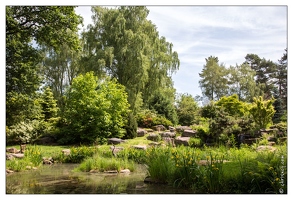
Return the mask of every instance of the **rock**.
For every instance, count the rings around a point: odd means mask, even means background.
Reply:
[[[175,132],[175,127],[170,126],[168,127],[170,132]]]
[[[173,138],[177,135],[176,134],[175,132],[161,132],[163,133],[159,133],[161,137],[168,137]]]
[[[147,146],[143,145],[133,145],[132,147],[136,149],[145,150],[147,149]]]
[[[6,154],[6,160],[11,160],[15,159],[13,155],[11,154]]]
[[[274,142],[268,142],[268,145],[271,146],[275,146],[276,143]]]
[[[26,166],[26,170],[27,169],[29,170],[33,168],[30,166]]]
[[[119,138],[109,138],[108,141],[108,145],[115,144],[113,145],[118,144],[125,142],[125,141]]]
[[[158,125],[151,127],[154,129],[152,130],[159,131],[165,131],[166,129],[164,125]]]
[[[137,132],[137,137],[142,137],[146,135],[147,133],[147,131],[143,129],[138,129]]]
[[[152,142],[147,145],[152,146],[159,146],[161,144],[157,142]]]
[[[45,158],[44,156],[43,160],[43,164],[50,165],[52,165],[54,162],[52,158],[51,157],[49,158]]]
[[[13,157],[18,158],[24,158],[24,154],[18,153],[16,154],[11,154]]]
[[[185,130],[184,131],[181,136],[184,137],[195,137],[196,135],[196,131],[192,130],[187,130],[189,129]]]
[[[7,169],[6,170],[6,174],[14,173],[14,171]]]
[[[70,149],[63,149],[62,152],[64,155],[70,155],[71,151],[70,153]]]
[[[17,149],[12,147],[13,148],[6,148],[6,152],[11,153],[18,153],[18,150]]]
[[[178,136],[177,139],[176,137],[174,142],[176,146],[182,145],[187,146],[189,146],[189,143],[188,143],[190,139],[190,137],[184,137]]]
[[[168,137],[162,137],[162,140],[168,145],[175,147],[174,138]]]
[[[125,173],[126,174],[130,173],[130,170],[128,169],[124,169],[119,172],[121,173]]]
[[[183,133],[185,129],[186,130],[192,130],[190,127],[186,126],[179,126],[175,128],[176,132]]]
[[[118,173],[118,171],[116,170],[106,170],[108,171],[104,171],[104,173]]]
[[[264,151],[269,151],[274,152],[277,148],[271,146],[267,146],[261,145],[262,146],[258,146],[256,150],[257,152]]]
[[[147,137],[148,140],[155,141],[159,141],[159,135],[155,133],[149,133],[149,135]]]

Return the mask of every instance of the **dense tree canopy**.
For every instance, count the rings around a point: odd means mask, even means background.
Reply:
[[[177,53],[172,50],[172,43],[167,42],[164,37],[160,37],[154,24],[150,21],[146,19],[149,11],[145,6],[121,6],[116,9],[92,6],[93,17],[93,25],[90,25],[87,31],[83,33],[83,49],[84,53],[82,60],[85,66],[90,70],[92,70],[100,77],[107,75],[117,79],[119,83],[125,86],[128,94],[128,99],[132,110],[135,110],[138,98],[142,97],[144,101],[148,103],[152,93],[160,88],[173,87],[170,75],[173,71],[177,70],[179,66],[179,61]]]
[[[218,57],[213,56],[207,57],[200,75],[199,84],[203,95],[194,97],[188,94],[177,94],[173,84],[172,76],[180,67],[179,55],[173,49],[173,44],[160,35],[155,24],[147,18],[150,11],[144,6],[119,6],[115,7],[92,6],[92,24],[78,34],[78,26],[83,19],[74,12],[75,6],[6,6],[6,122],[7,134],[11,140],[25,136],[27,142],[31,142],[42,134],[54,134],[63,143],[81,143],[104,142],[109,137],[135,138],[137,133],[137,125],[148,127],[160,124],[167,126],[176,125],[193,125],[197,123],[205,135],[211,134],[223,140],[230,139],[241,132],[248,132],[256,127],[265,128],[272,123],[285,122],[287,118],[287,48],[277,63],[254,54],[247,54],[243,64],[227,67],[220,63]],[[210,102],[201,107],[196,102],[206,99]],[[246,113],[249,106],[250,116]]]
[[[54,48],[56,50],[61,50],[61,44],[67,44],[74,49],[78,49],[79,45],[77,35],[70,34],[78,31],[78,26],[81,22],[81,17],[75,14],[73,6],[6,6],[6,107],[8,124],[20,121],[17,119],[25,118],[24,112],[30,112],[29,108],[33,106],[31,103],[35,97],[35,92],[39,89],[42,79],[39,75],[40,69],[40,63],[43,57],[37,45],[43,45]]]
[[[66,94],[66,103],[64,115],[65,126],[63,127],[63,131],[61,135],[62,142],[67,143],[76,143],[80,142],[85,143],[99,142],[103,142],[106,138],[113,137],[122,137],[126,131],[122,129],[126,124],[126,117],[127,119],[129,105],[127,101],[127,95],[124,90],[124,86],[111,81],[98,82],[97,78],[93,73],[89,72],[84,75],[80,75],[74,78],[71,86]]]
[[[227,94],[228,86],[227,72],[228,72],[225,66],[221,65],[218,63],[219,61],[217,57],[210,56],[209,58],[206,58],[206,63],[204,66],[202,72],[198,75],[202,78],[199,82],[201,88],[203,92],[203,95],[207,97],[211,100],[217,100],[221,97]]]

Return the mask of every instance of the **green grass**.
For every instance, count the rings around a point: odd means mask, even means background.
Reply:
[[[256,152],[256,145],[248,146],[243,146],[240,148],[228,148],[224,146],[196,148],[182,146],[176,147],[164,146],[166,147],[149,147],[146,151],[142,150],[134,149],[132,145],[147,145],[153,141],[146,140],[147,135],[143,137],[138,137],[115,146],[120,146],[124,148],[123,150],[118,152],[115,158],[112,154],[111,145],[91,146],[81,146],[77,147],[69,146],[55,146],[27,145],[26,154],[25,159],[17,159],[10,161],[6,161],[6,168],[16,171],[20,171],[27,170],[27,166],[34,167],[41,167],[41,157],[52,157],[61,162],[70,162],[81,163],[76,170],[87,172],[91,170],[96,170],[100,172],[111,170],[129,169],[134,172],[136,163],[144,164],[147,166],[148,174],[154,179],[160,182],[164,182],[175,187],[182,187],[191,189],[196,193],[225,193],[229,194],[240,193],[252,193],[256,194],[267,193],[273,193],[278,194],[281,187],[287,194],[287,145],[276,145],[277,150],[274,152],[267,151],[261,152]],[[64,149],[71,149],[71,156],[65,156],[60,152]],[[205,165],[201,165],[198,161],[205,160],[210,161]],[[8,146],[15,147],[19,150],[19,146]]]

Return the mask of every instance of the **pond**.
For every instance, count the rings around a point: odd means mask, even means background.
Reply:
[[[171,186],[165,185],[150,184],[144,183],[144,180],[147,175],[146,168],[142,165],[138,165],[136,171],[129,174],[108,174],[100,173],[78,172],[74,172],[73,169],[79,165],[77,164],[55,164],[50,166],[45,165],[40,169],[32,171],[18,172],[6,175],[6,194],[190,194],[193,192],[183,189],[172,188]]]

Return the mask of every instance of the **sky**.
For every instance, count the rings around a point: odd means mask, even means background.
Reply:
[[[199,74],[202,70],[205,63],[205,58],[212,56],[218,57],[219,63],[223,63],[226,67],[238,65],[242,64],[245,60],[245,56],[250,53],[255,54],[262,58],[276,62],[281,58],[287,47],[288,34],[288,11],[287,6],[283,4],[283,6],[279,5],[267,6],[269,5],[258,6],[254,5],[250,6],[246,5],[242,6],[221,5],[217,6],[210,5],[206,6],[202,5],[173,5],[147,6],[149,13],[147,19],[152,21],[156,26],[160,36],[165,37],[167,41],[173,43],[173,51],[177,51],[180,62],[180,66],[178,71],[172,75],[173,82],[177,93],[186,93],[194,96],[198,95],[203,96],[199,84]],[[87,24],[92,23],[90,6],[79,6],[76,10],[77,14],[81,15],[84,19],[85,28]]]

